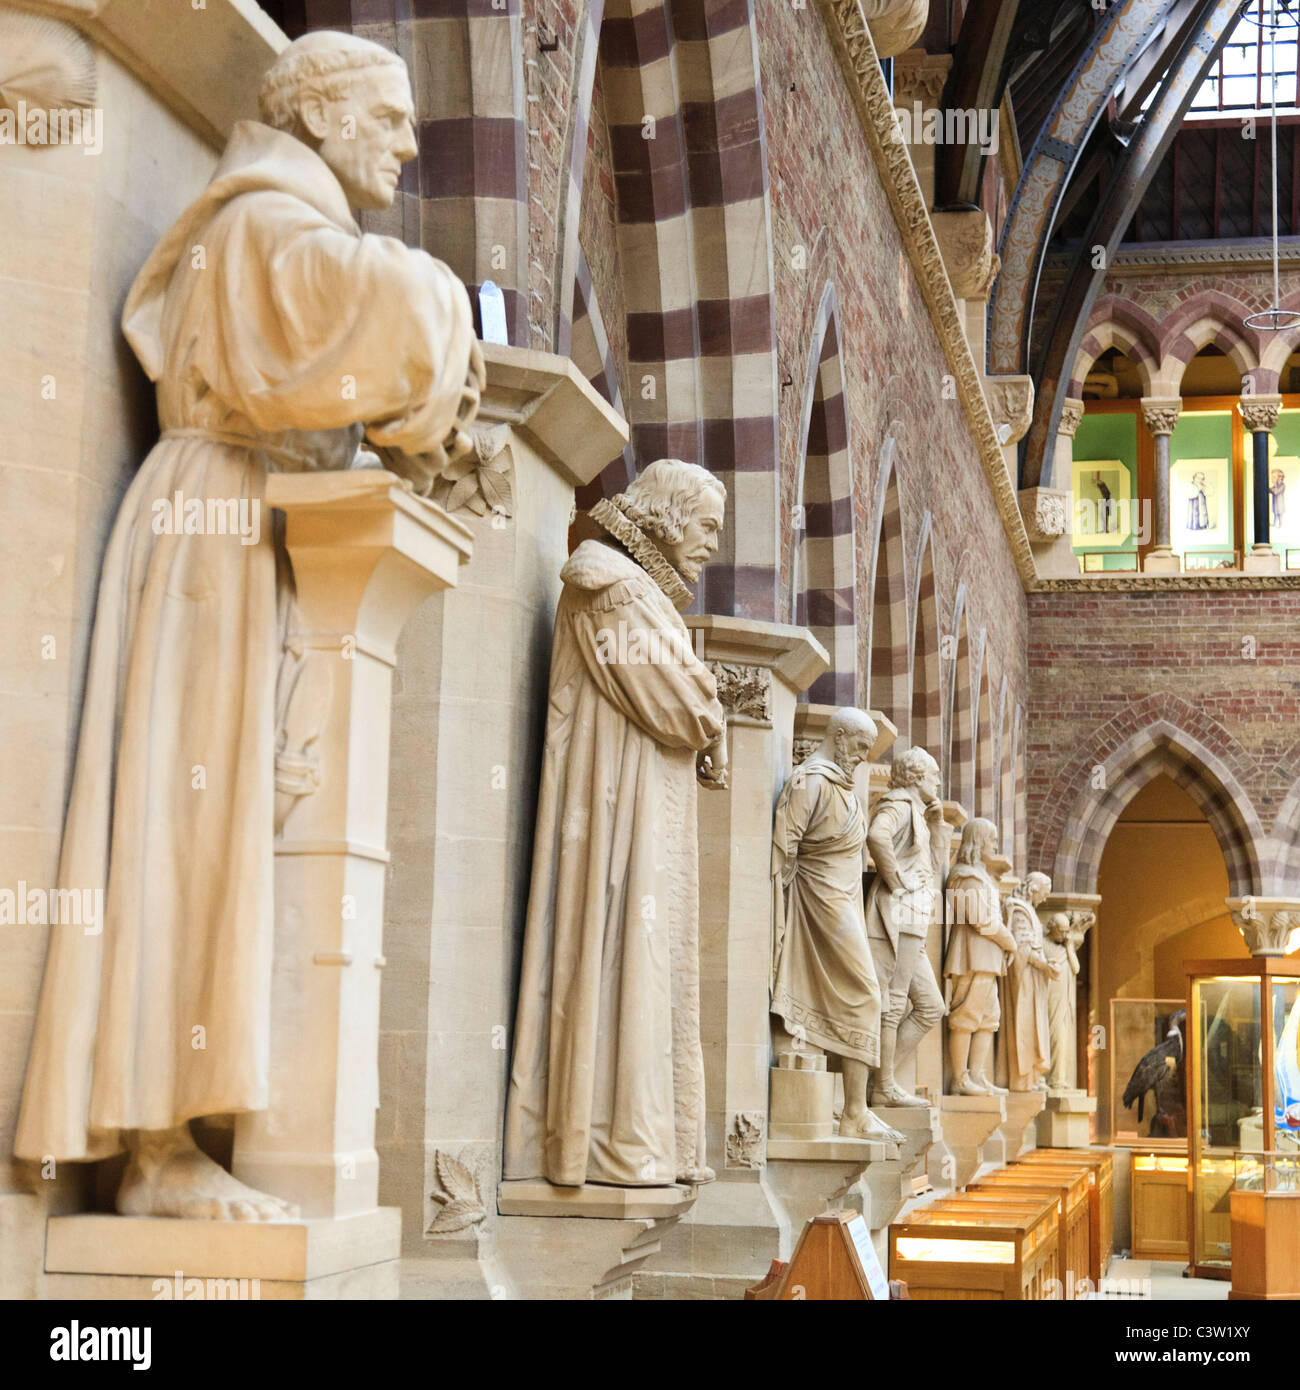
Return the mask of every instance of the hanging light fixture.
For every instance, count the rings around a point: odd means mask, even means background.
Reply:
[[[1272,252],[1274,292],[1271,307],[1247,317],[1244,321],[1247,326],[1260,331],[1279,331],[1300,325],[1300,312],[1281,308],[1280,277],[1278,172],[1278,107],[1277,34],[1282,29],[1295,30],[1300,39],[1300,17],[1296,10],[1296,0],[1262,0],[1257,10],[1253,4],[1242,17],[1261,29],[1260,45],[1266,32],[1269,36],[1270,58],[1271,100]]]

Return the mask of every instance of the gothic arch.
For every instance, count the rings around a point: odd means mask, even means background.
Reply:
[[[927,750],[942,764],[944,753],[943,729],[942,666],[940,651],[940,615],[935,567],[931,514],[927,511],[923,519],[921,539],[915,568],[916,582],[912,604],[911,703],[911,741]]]
[[[1144,395],[1152,395],[1154,377],[1160,357],[1158,324],[1143,311],[1112,294],[1099,300],[1075,358],[1069,395],[1080,398],[1086,377],[1103,353],[1113,347],[1118,348],[1133,362],[1139,374]]]
[[[831,657],[831,665],[802,698],[815,703],[853,705],[857,699],[856,571],[852,473],[834,286],[826,284],[812,338],[814,345],[806,374],[791,572],[793,621],[810,628]]]
[[[868,638],[868,704],[883,713],[898,727],[898,747],[906,747],[910,741],[909,627],[906,574],[906,552],[897,474],[894,464],[894,438],[886,439],[875,492],[875,531],[870,570],[871,620]]]
[[[1227,866],[1232,896],[1259,894],[1264,882],[1261,849],[1266,841],[1257,813],[1240,782],[1225,762],[1189,733],[1165,719],[1158,719],[1130,736],[1094,767],[1099,771],[1079,793],[1067,817],[1058,845],[1052,877],[1058,891],[1094,893],[1104,846],[1118,818],[1133,796],[1158,774],[1165,773],[1192,796],[1213,828]]]

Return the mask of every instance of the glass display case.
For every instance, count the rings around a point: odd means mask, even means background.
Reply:
[[[1300,1300],[1300,1262],[1295,1255],[1300,1246],[1300,1153],[1289,1147],[1269,1151],[1239,1152],[1235,1157],[1235,1184],[1230,1199],[1232,1228],[1232,1299],[1237,1300]]]
[[[1300,957],[1187,962],[1190,1271],[1195,1276],[1228,1279],[1232,1269],[1231,1195],[1238,1182],[1238,1152],[1266,1155],[1300,1152]],[[1283,1170],[1267,1162],[1259,1167],[1261,1181]]]

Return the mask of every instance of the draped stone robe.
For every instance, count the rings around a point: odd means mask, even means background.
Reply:
[[[852,776],[816,752],[792,773],[777,803],[773,840],[774,917],[777,923],[771,1011],[782,1018],[786,1030],[827,1051],[874,1066],[879,1064],[881,997],[866,930],[862,883],[866,822],[854,791]]]
[[[651,576],[623,550],[601,540],[587,540],[567,560],[555,623],[549,701],[505,1132],[505,1178],[545,1178],[558,1185],[663,1186],[705,1162],[703,1064],[699,1030],[698,855],[695,758],[725,727],[714,676],[693,653],[685,623]]]
[[[1006,1016],[1001,1034],[1004,1043],[1010,1088],[1021,1091],[1034,1089],[1050,1067],[1048,978],[1032,962],[1032,957],[1043,957],[1044,936],[1040,920],[1032,904],[1012,896],[1007,903],[1008,927],[1017,942],[1017,951],[1010,962],[1006,979]]]
[[[124,332],[156,388],[162,435],[131,482],[116,519],[102,569],[74,777],[61,848],[60,887],[105,890],[102,934],[58,925],[51,937],[15,1147],[20,1158],[97,1159],[120,1149],[122,1129],[166,1129],[195,1116],[264,1109],[268,1101],[277,676],[281,657],[280,617],[287,565],[265,511],[256,545],[235,535],[170,533],[158,527],[160,501],[261,502],[266,472],[349,467],[362,437],[406,455],[432,454],[457,420],[474,340],[465,288],[440,261],[389,238],[360,234],[336,176],[306,144],[257,122],[240,122],[205,192],[159,243],[134,284],[124,309]]]

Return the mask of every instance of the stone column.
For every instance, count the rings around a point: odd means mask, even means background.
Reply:
[[[893,63],[893,102],[927,208],[933,206],[935,188],[934,147],[922,138],[926,113],[937,109],[953,60],[950,54],[929,54],[919,48],[897,54]]]
[[[708,1161],[718,1180],[697,1190],[696,1204],[662,1240],[662,1251],[636,1277],[636,1297],[672,1297],[719,1293],[737,1296],[776,1258],[789,1258],[797,1234],[771,1184],[769,1126],[771,903],[770,875],[774,805],[791,767],[797,697],[829,666],[829,656],[805,628],[730,617],[686,615],[697,653],[713,670],[729,728],[729,785],[727,791],[699,791],[701,1032],[704,1058]],[[822,1058],[821,1085],[831,1083]],[[831,1189],[815,1205],[820,1211]]]
[[[1286,955],[1294,933],[1300,932],[1300,898],[1264,897],[1226,898],[1226,903],[1251,955],[1257,957],[1281,957]],[[1295,946],[1300,948],[1300,939],[1296,940]]]
[[[242,1181],[299,1204],[304,1217],[340,1218],[378,1207],[378,1157],[374,1146],[385,886],[391,686],[398,636],[413,607],[436,590],[451,587],[472,550],[472,533],[438,506],[417,498],[393,475],[377,470],[270,475],[265,502],[286,513],[286,548],[293,566],[297,606],[286,645],[286,661],[296,656],[297,668],[284,722],[294,743],[312,747],[319,764],[319,783],[302,792],[277,790],[276,903],[269,1108],[237,1118],[233,1170]]]
[[[1241,397],[1239,407],[1246,429],[1251,433],[1253,452],[1253,525],[1254,542],[1250,552],[1243,557],[1243,568],[1248,573],[1281,572],[1282,559],[1269,543],[1271,519],[1269,483],[1269,444],[1271,432],[1276,426],[1282,403],[1280,395]]]
[[[1097,1097],[1088,1091],[1085,1061],[1075,1054],[1073,1075],[1067,1076],[1065,1086],[1049,1086],[1045,1109],[1038,1119],[1038,1141],[1041,1146],[1053,1148],[1085,1148],[1092,1142],[1092,1117],[1097,1109]],[[1088,932],[1095,925],[1101,896],[1081,893],[1053,892],[1040,905],[1039,916],[1046,922],[1053,914],[1062,913],[1068,917],[1076,942],[1076,951],[1080,952]],[[1072,980],[1071,985],[1075,992],[1077,1021],[1077,986]],[[1080,1085],[1080,1070],[1085,1073]]]
[[[1144,398],[1141,404],[1146,425],[1155,438],[1155,461],[1152,505],[1153,515],[1153,544],[1146,557],[1144,570],[1151,573],[1178,573],[1182,564],[1171,548],[1170,505],[1170,481],[1171,439],[1181,411],[1181,398],[1169,398]]]
[[[959,301],[968,343],[977,366],[982,369],[987,357],[986,341],[988,297],[1002,265],[994,249],[992,225],[987,213],[978,210],[933,213],[931,220],[955,297]],[[1023,396],[1023,383],[1029,383],[1029,408],[1032,413],[1032,382],[1029,378],[1009,377],[994,380],[1017,384],[1016,394]],[[1026,420],[1020,438],[1031,423]],[[1016,424],[1009,419],[1012,430]]]
[[[1074,490],[1073,477],[1073,459],[1074,439],[1085,412],[1085,401],[1075,398],[1066,398],[1062,407],[1050,481],[1052,487],[1057,491],[1072,495]],[[1067,535],[1077,529],[1075,519],[1071,515]]]

